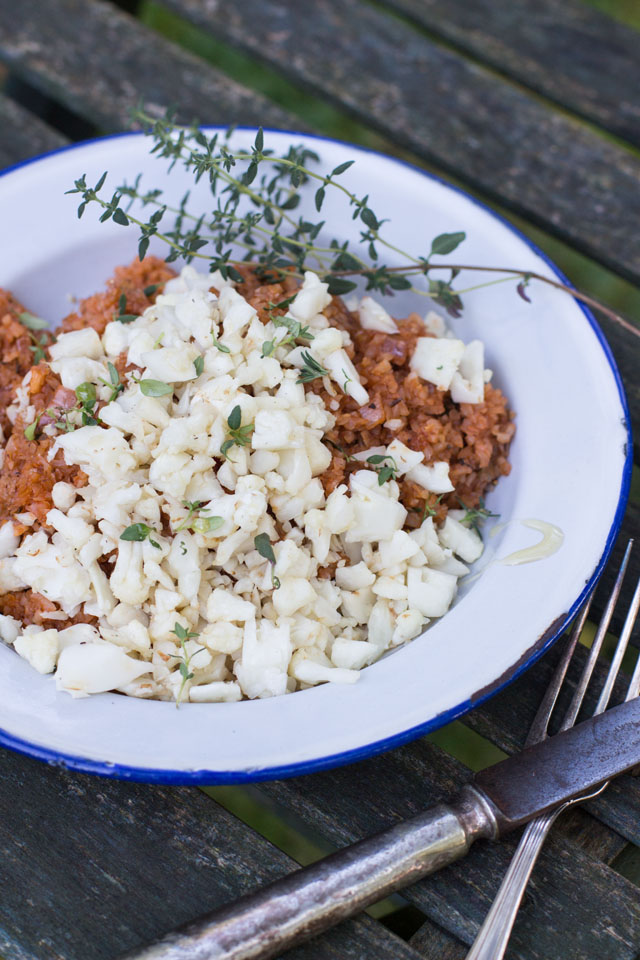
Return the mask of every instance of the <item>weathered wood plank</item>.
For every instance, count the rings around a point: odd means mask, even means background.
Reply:
[[[196,789],[154,787],[104,780],[73,774],[0,750],[0,951],[5,960],[108,960],[295,868],[294,862]],[[290,953],[293,960],[418,960],[419,954],[375,921],[363,916]]]
[[[186,51],[170,43],[112,4],[98,0],[49,0],[44,24],[42,4],[35,0],[26,0],[17,5],[8,0],[0,0],[0,58],[34,86],[107,132],[131,127],[130,111],[142,101],[148,109],[156,113],[178,103],[184,121],[191,121],[196,115],[203,123],[222,124],[238,123],[252,125],[260,122],[277,127],[291,127],[294,122],[289,114],[258,93],[252,92]]]
[[[640,159],[606,141],[584,125],[546,107],[539,100],[452,51],[443,48],[382,11],[357,0],[316,0],[311,9],[292,0],[219,0],[213,5],[194,0],[161,0],[166,5],[197,25],[276,67],[294,81],[330,99],[392,138],[396,143],[441,166],[630,279],[640,277],[640,239],[636,227],[640,210]]]
[[[407,16],[416,24],[538,92],[631,142],[640,144],[640,104],[635,93],[640,87],[640,34],[578,0],[512,0],[507,4],[486,0],[428,0],[382,0],[382,5]]]
[[[12,100],[0,94],[0,170],[8,166],[18,163],[31,157],[64,146],[67,142],[66,138]]]
[[[636,888],[602,863],[597,862],[557,830],[544,849],[514,931],[512,958],[522,960],[549,960],[552,956],[569,960],[598,960],[628,957],[634,960],[640,948],[640,899]],[[261,785],[260,789],[310,823],[334,844],[345,844],[412,815],[428,804],[454,793],[469,773],[455,761],[424,740],[355,766],[293,780]],[[449,933],[469,945],[489,906],[515,848],[517,836],[495,844],[477,844],[465,860],[404,891],[403,895]]]

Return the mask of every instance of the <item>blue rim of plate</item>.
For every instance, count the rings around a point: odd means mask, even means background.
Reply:
[[[628,499],[633,463],[633,447],[629,408],[622,380],[609,345],[592,312],[581,301],[575,300],[595,334],[613,374],[623,412],[627,438],[625,463],[622,473],[618,503],[601,557],[583,589],[561,621],[555,622],[542,643],[538,643],[494,684],[431,719],[392,736],[350,750],[311,760],[276,767],[249,769],[244,771],[198,770],[173,770],[129,766],[103,761],[95,761],[45,748],[16,737],[0,728],[0,746],[45,762],[55,767],[121,780],[172,785],[228,785],[291,778],[357,762],[398,747],[445,725],[475,708],[505,688],[538,660],[565,630],[596,583],[608,559],[621,526]],[[360,153],[394,161],[459,194],[503,224],[549,267],[560,281],[570,287],[575,287],[551,259],[521,231],[489,206],[448,181],[405,160],[383,154],[378,151],[333,138],[295,131],[264,128],[264,132],[282,134],[336,144]],[[0,171],[0,177],[47,158],[97,143],[128,137],[144,137],[143,132],[125,131],[64,146],[13,165]],[[214,131],[227,129],[204,125],[202,129]],[[241,131],[258,131],[255,127],[236,127]]]

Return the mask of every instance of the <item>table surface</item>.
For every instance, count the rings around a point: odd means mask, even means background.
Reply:
[[[0,0],[0,137],[0,169],[77,139],[127,128],[130,109],[140,101],[153,110],[178,101],[186,118],[213,124],[235,123],[322,131],[329,116],[364,140],[443,173],[546,238],[636,284],[640,278],[640,39],[635,31],[576,0],[377,0],[317,0],[311,5],[288,0],[163,0],[154,4],[90,0]],[[96,780],[4,751],[0,755],[0,954],[5,960],[110,958],[296,867],[294,860],[232,813],[201,790]],[[640,781],[623,776],[599,799],[561,819],[543,853],[514,930],[510,959],[631,960],[640,956],[640,896],[627,874],[640,846]],[[283,818],[322,851],[356,840],[416,812],[454,791],[470,777],[470,770],[428,738],[353,766],[249,789],[243,802]],[[292,959],[391,960],[463,958],[496,891],[517,840],[478,845],[467,859],[404,891],[405,907],[385,922],[364,915],[289,953]],[[553,649],[519,680],[463,719],[466,728],[507,753],[520,747],[558,653]],[[639,339],[600,316],[625,382],[634,426],[640,426]],[[638,525],[639,503],[630,502],[614,557]],[[243,63],[260,64],[261,85],[274,99],[243,85]],[[299,115],[277,105],[284,88],[293,93]]]

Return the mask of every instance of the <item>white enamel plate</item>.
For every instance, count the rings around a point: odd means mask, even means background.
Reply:
[[[466,297],[464,315],[454,325],[461,339],[482,338],[495,383],[506,393],[517,416],[517,433],[511,451],[512,471],[489,496],[488,504],[504,525],[487,542],[482,573],[464,588],[452,610],[420,637],[364,670],[354,686],[327,684],[279,698],[237,703],[175,705],[106,694],[74,701],[7,647],[0,647],[0,744],[48,761],[107,776],[177,783],[239,782],[294,775],[350,761],[393,747],[448,722],[503,686],[537,658],[568,621],[606,560],[623,515],[630,474],[628,416],[620,379],[604,339],[592,316],[568,295],[539,283],[530,285],[531,305],[516,296],[515,282],[486,287]],[[100,290],[116,265],[129,262],[136,256],[136,233],[112,223],[101,225],[91,207],[80,221],[76,219],[77,198],[63,195],[81,173],[93,184],[106,169],[112,188],[142,171],[146,187],[163,186],[175,200],[191,185],[178,167],[167,178],[165,162],[148,156],[149,140],[132,133],[79,145],[13,168],[0,177],[3,244],[0,285],[12,291],[32,311],[56,324],[71,308],[68,296],[81,297]],[[267,132],[265,145],[282,152],[288,144],[305,142],[320,155],[322,173],[351,158],[357,161],[342,180],[361,195],[368,193],[377,216],[391,218],[385,229],[388,240],[417,255],[428,253],[432,237],[464,229],[468,238],[454,255],[468,263],[517,267],[559,278],[559,272],[520,234],[470,197],[408,165],[356,147],[297,134]],[[565,534],[562,549],[544,560],[519,566],[504,566],[499,559],[538,540],[539,535],[521,523],[531,518],[557,525]],[[359,231],[345,208],[331,203],[321,211],[335,236],[358,238]],[[385,304],[398,316],[426,308],[423,300],[406,293]],[[238,131],[238,143],[250,146],[256,131]],[[490,277],[466,274],[464,286]]]

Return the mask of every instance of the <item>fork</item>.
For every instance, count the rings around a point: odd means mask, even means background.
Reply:
[[[502,960],[524,892],[543,844],[554,822],[563,811],[574,805],[596,797],[608,786],[606,782],[595,791],[567,801],[554,810],[531,821],[524,831],[516,851],[494,901],[467,956],[467,960]],[[603,614],[581,675],[566,713],[559,727],[559,731],[567,730],[574,725],[603,645],[604,640],[621,588],[633,542],[629,540],[613,589]],[[537,712],[524,746],[530,746],[547,738],[549,723],[569,666],[588,615],[593,595],[593,590],[577,617],[567,646]],[[592,715],[602,713],[607,707],[640,608],[640,584],[639,580],[603,686]],[[640,656],[627,689],[625,700],[630,700],[640,694]]]

